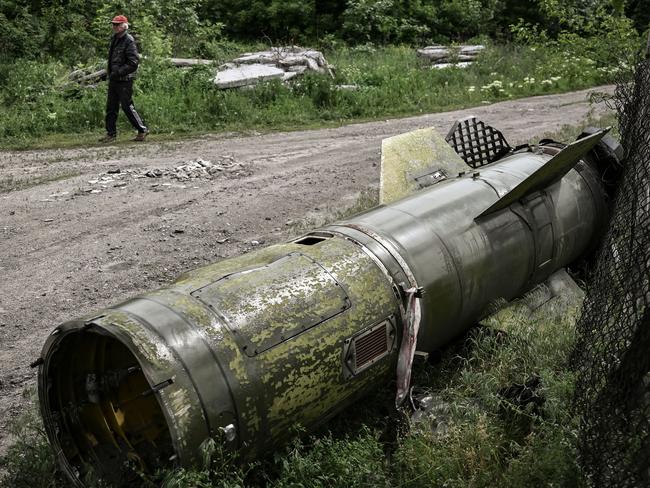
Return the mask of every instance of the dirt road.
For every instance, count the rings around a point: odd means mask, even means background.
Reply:
[[[473,113],[501,130],[513,145],[561,128],[562,124],[581,125],[591,110],[598,116],[607,109],[602,105],[591,107],[587,101],[588,90],[566,94],[517,100],[460,111],[345,126],[339,128],[241,137],[217,135],[175,142],[19,152],[0,152],[0,371],[0,454],[10,445],[6,424],[24,407],[23,390],[35,382],[35,372],[27,366],[38,357],[45,337],[57,324],[170,282],[184,271],[267,244],[287,239],[295,229],[289,224],[311,214],[352,205],[360,191],[378,183],[381,138],[432,125],[444,134],[456,119]],[[34,184],[22,190],[6,191],[9,186]],[[612,91],[612,87],[600,87],[598,91]]]

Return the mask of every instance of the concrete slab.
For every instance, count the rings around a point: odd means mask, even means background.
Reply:
[[[442,63],[430,65],[432,69],[443,69],[455,67],[456,68],[466,68],[472,64],[472,62],[471,62],[463,61],[465,62],[449,63]]]
[[[282,79],[285,73],[284,70],[272,66],[261,64],[250,64],[228,69],[223,71],[219,71],[214,79],[215,85],[219,88],[230,88],[251,85],[263,81],[277,78]]]

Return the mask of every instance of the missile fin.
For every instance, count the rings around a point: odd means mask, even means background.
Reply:
[[[535,191],[539,191],[564,177],[586,153],[590,151],[609,131],[609,127],[575,141],[564,148],[533,173],[525,179],[476,217],[476,219],[480,218],[503,209]]]
[[[380,186],[380,202],[384,204],[400,199],[422,188],[444,179],[448,176],[455,176],[459,173],[468,169],[466,164],[441,136],[432,128],[424,128],[388,138],[382,140]]]

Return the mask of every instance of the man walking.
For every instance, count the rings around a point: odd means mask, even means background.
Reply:
[[[139,56],[134,39],[127,31],[129,26],[127,17],[123,15],[117,15],[111,20],[113,32],[108,55],[107,73],[108,77],[108,89],[105,120],[106,134],[100,141],[105,143],[115,141],[117,134],[116,123],[120,105],[131,124],[138,131],[134,141],[144,141],[146,136],[149,132],[142,119],[134,107],[132,98],[133,88],[133,82],[139,62]]]

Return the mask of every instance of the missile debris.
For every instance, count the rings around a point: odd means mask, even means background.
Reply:
[[[289,438],[293,424],[313,429],[376,387],[396,378],[398,404],[409,385],[410,366],[416,349],[424,354],[436,351],[485,315],[493,302],[514,299],[592,250],[607,223],[609,194],[601,175],[620,169],[621,147],[603,130],[587,130],[579,140],[566,146],[552,141],[512,149],[496,130],[474,119],[457,123],[447,137],[456,153],[431,131],[419,131],[384,141],[382,148],[382,206],[314,231],[289,242],[265,247],[185,273],[174,284],[56,327],[46,341],[41,356],[32,364],[39,369],[39,401],[46,431],[64,473],[78,487],[92,473],[117,486],[138,480],[137,470],[152,472],[165,466],[190,466],[200,463],[202,445],[208,438],[248,459],[262,456]]]

